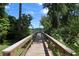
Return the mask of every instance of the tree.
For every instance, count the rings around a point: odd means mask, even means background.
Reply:
[[[10,29],[8,31],[7,39],[17,39],[15,38],[17,30],[16,24],[17,26],[17,21],[15,17],[14,16],[10,16],[9,14],[8,18],[10,23]]]
[[[5,6],[9,4],[6,3],[0,3],[0,18],[2,18],[7,17],[7,13],[5,11]]]
[[[51,30],[51,25],[52,27],[51,20],[50,22],[49,17],[43,16],[42,17],[40,23],[41,21],[41,23],[44,27],[45,32],[49,34],[50,34]]]
[[[59,39],[59,41],[60,41],[73,49],[79,54],[78,52],[79,52],[78,48],[79,50],[79,39],[78,41],[79,37],[79,25],[78,27],[79,23],[79,4],[75,4],[74,2],[74,4],[70,3],[65,4],[67,3],[60,4],[58,3],[55,4],[53,3],[49,3],[47,4],[43,4],[44,8],[48,8],[49,12],[48,10],[48,13],[47,17],[49,17],[48,21],[49,19],[51,26],[52,24],[51,29],[50,29],[47,31],[51,33],[49,34],[55,38],[55,39]],[[49,28],[49,26],[47,26],[48,22],[45,18],[45,20],[42,19],[42,22],[41,22],[44,28]]]
[[[22,10],[22,3],[19,3],[19,20],[21,20]]]
[[[8,16],[6,12],[5,11],[5,6],[8,4],[3,3],[5,4],[1,3],[0,6],[0,42],[3,43],[3,39],[6,39],[6,36],[8,32],[10,23],[9,24],[9,20],[7,16]]]
[[[23,38],[28,35],[30,34],[29,27],[31,23],[32,17],[29,13],[28,15],[22,14],[21,16],[21,20],[17,20],[17,24],[19,28],[20,26],[20,30],[17,29],[17,35],[19,36],[16,36],[20,39]],[[19,24],[21,25],[18,25]]]
[[[44,8],[48,8],[49,11],[48,14],[50,18],[52,23],[52,27],[57,28],[60,26],[60,16],[66,13],[67,12],[67,8],[65,4],[53,3],[49,3],[47,4],[43,4]]]
[[[29,13],[28,15],[22,14],[22,21],[21,26],[22,32],[24,37],[30,34],[29,29],[30,31],[29,27],[31,23],[32,17]]]

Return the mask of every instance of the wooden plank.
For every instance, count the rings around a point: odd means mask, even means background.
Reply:
[[[26,56],[44,56],[45,54],[42,41],[41,38],[41,34],[38,33],[35,38],[34,42],[33,43],[29,49],[26,54]]]
[[[48,56],[52,55],[51,51],[50,51],[46,42],[42,34],[43,33],[37,33],[37,35],[33,43],[29,49],[26,54],[26,56]]]
[[[26,54],[26,56],[45,56],[44,47],[43,49],[43,44],[41,43],[36,43],[32,44],[32,45],[29,49]]]
[[[26,54],[26,53],[31,45],[33,41],[32,39],[29,44],[27,46],[24,51],[21,55],[21,56],[25,56]]]

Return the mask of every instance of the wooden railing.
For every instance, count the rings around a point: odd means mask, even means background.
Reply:
[[[26,53],[28,49],[31,45],[33,41],[32,36],[33,38],[33,34],[31,35],[30,35],[27,37],[26,37],[18,42],[17,42],[11,46],[7,48],[2,51],[4,56],[15,56],[20,55],[24,56]]]
[[[49,49],[51,49],[52,50],[54,55],[69,56],[73,56],[77,54],[73,51],[73,50],[69,48],[65,45],[61,43],[57,40],[45,33],[43,33],[44,36],[48,44]]]
[[[23,39],[18,42],[7,48],[2,51],[4,56],[15,56],[19,55],[20,57],[20,55],[24,56],[31,45],[34,39],[34,37],[38,34],[36,33],[31,35],[30,35],[27,37]],[[52,37],[45,33],[42,33],[42,35],[43,35],[45,39],[48,44],[48,48],[51,49],[55,56],[56,55],[60,55],[65,56],[65,55],[69,56],[73,56],[77,54],[73,51],[73,50],[69,48],[65,45],[61,43]],[[56,53],[55,54],[55,52],[56,52]]]

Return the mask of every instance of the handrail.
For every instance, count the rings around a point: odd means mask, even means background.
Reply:
[[[62,50],[64,50],[64,52],[68,53],[70,55],[76,55],[76,54],[73,50],[69,48],[65,45],[61,43],[52,37],[45,33],[43,33],[47,38],[51,40],[51,42],[53,42],[56,46]]]
[[[22,47],[23,46],[29,41],[32,39],[33,34],[31,35],[30,35],[27,37],[26,37],[18,42],[17,42],[11,46],[3,50],[2,49],[3,55],[11,55],[13,51],[17,49],[18,48]]]
[[[13,55],[14,51],[16,51],[18,49],[25,46],[25,49],[24,49],[25,50],[22,55],[24,55],[27,49],[29,48],[30,45],[32,44],[33,40],[32,39],[34,35],[34,34],[28,36],[28,37],[26,37],[18,42],[17,42],[11,46],[3,50],[2,50],[4,56],[10,56],[10,55]],[[44,37],[48,38],[46,39],[48,42],[50,42],[48,43],[49,46],[49,43],[53,43],[51,44],[52,46],[53,47],[56,48],[52,44],[54,44],[58,49],[61,50],[62,53],[64,53],[65,56],[65,52],[67,55],[76,55],[76,53],[72,49],[68,48],[67,46],[59,42],[60,42],[53,38],[54,38],[45,33],[43,33]],[[26,43],[29,43],[29,44],[27,44],[27,46],[25,46],[26,45]],[[31,41],[29,42],[29,41]],[[15,53],[16,53],[16,52]]]

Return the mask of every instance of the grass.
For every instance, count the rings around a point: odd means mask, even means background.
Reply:
[[[2,56],[2,50],[3,50],[8,47],[15,43],[16,42],[18,42],[16,40],[10,41],[12,40],[4,40],[4,43],[2,44],[0,44],[0,56]],[[25,49],[25,48],[20,47],[22,48],[17,48],[14,52],[15,57],[16,56],[20,56],[18,55],[22,54]],[[28,45],[29,41],[28,43],[25,45]]]
[[[2,56],[2,50],[8,47],[9,46],[10,46],[16,42],[13,40],[14,41],[10,40],[4,40],[4,43],[0,44],[0,56]]]
[[[6,44],[0,44],[0,56],[2,56],[2,50],[8,47],[9,47],[8,43]],[[21,48],[18,48],[15,52],[17,53],[15,54],[16,56],[20,54],[21,54],[21,52],[25,49]]]
[[[2,56],[2,50],[8,47],[8,45],[4,44],[0,44],[0,56]]]

